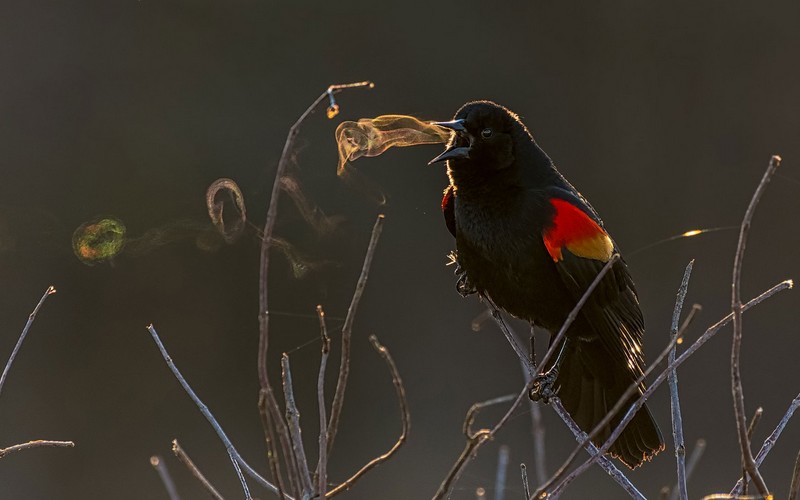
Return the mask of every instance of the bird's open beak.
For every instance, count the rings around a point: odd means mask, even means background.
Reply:
[[[451,159],[468,159],[469,157],[470,147],[456,147],[453,145],[446,149],[443,153],[439,155],[430,161],[428,165]],[[433,122],[432,125],[434,125],[450,129],[457,133],[462,132],[466,132],[463,119],[446,122]]]

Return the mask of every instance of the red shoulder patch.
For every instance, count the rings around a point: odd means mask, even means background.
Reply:
[[[544,231],[543,238],[548,252],[555,262],[563,260],[562,248],[566,247],[571,253],[580,257],[603,261],[608,261],[613,253],[613,243],[607,233],[595,221],[579,208],[567,201],[556,198],[552,198],[549,203],[556,209],[551,226]]]
[[[452,185],[448,185],[444,191],[441,206],[442,212],[445,219],[446,225],[450,233],[455,237],[456,235],[456,228],[455,221],[453,187]]]

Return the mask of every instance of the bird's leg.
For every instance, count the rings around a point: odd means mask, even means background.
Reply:
[[[535,378],[529,394],[530,399],[534,401],[541,401],[546,404],[549,404],[551,398],[556,396],[558,392],[552,388],[557,380],[560,365],[563,360],[568,338],[564,338],[555,360],[553,361],[552,365],[547,371],[539,373]]]

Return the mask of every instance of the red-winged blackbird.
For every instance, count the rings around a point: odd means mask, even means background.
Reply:
[[[605,264],[618,249],[605,230],[599,216],[584,197],[562,176],[548,156],[536,143],[525,126],[513,112],[491,101],[469,102],[457,112],[453,121],[437,123],[454,131],[446,150],[430,163],[446,161],[450,185],[445,189],[442,208],[448,229],[455,238],[459,293],[466,294],[477,292],[507,312],[548,330],[553,335],[558,332],[572,309]],[[590,431],[618,401],[626,389],[643,373],[642,339],[645,327],[635,288],[625,263],[620,258],[601,281],[566,334],[561,353],[546,372],[554,379],[556,395],[582,430]],[[664,449],[663,438],[647,407],[642,407],[609,450],[611,454],[633,469]],[[625,409],[594,439],[598,445],[605,441],[624,415]]]

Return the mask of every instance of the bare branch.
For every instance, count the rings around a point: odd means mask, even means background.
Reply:
[[[214,486],[209,482],[180,445],[177,439],[172,441],[172,451],[181,462],[187,467],[194,477],[198,480],[214,500],[224,500]]]
[[[326,368],[330,350],[330,339],[327,332],[327,327],[324,310],[320,304],[316,308],[320,325],[320,332],[322,344],[320,365],[317,386],[317,390],[319,413],[319,423],[320,427],[319,438],[319,455],[317,467],[315,473],[316,493],[321,496],[327,491],[327,422],[326,407],[324,391]]]
[[[530,498],[530,489],[527,472],[527,468],[524,462],[520,464],[521,475],[523,487],[525,498]]]
[[[695,469],[697,464],[702,456],[706,446],[706,441],[702,438],[697,440],[693,449],[686,463],[685,474],[685,479],[687,484]],[[676,483],[671,490],[669,486],[664,486],[661,491],[661,495],[663,499],[677,500],[679,492],[678,484]]]
[[[473,432],[471,427],[477,412],[486,407],[511,401],[514,396],[508,395],[473,404],[467,412],[463,426],[464,435],[468,438],[464,449],[439,487],[432,500],[440,500],[446,497],[468,463],[475,455],[478,449],[488,440],[492,438],[500,428],[502,428],[530,390],[531,384],[526,384],[503,416],[492,429],[483,429]]]
[[[797,500],[800,489],[800,451],[798,454],[795,463],[789,490],[788,500]]]
[[[385,453],[373,459],[365,465],[351,477],[344,482],[325,494],[325,498],[330,498],[349,489],[365,474],[370,470],[388,460],[404,444],[407,439],[410,427],[410,416],[403,383],[396,366],[387,348],[380,344],[376,336],[372,335],[368,338],[373,346],[385,361],[390,371],[394,387],[396,392],[401,414],[402,430],[400,435],[394,445]]]
[[[269,422],[277,435],[278,441],[286,467],[288,480],[295,493],[299,495],[302,490],[301,480],[299,476],[297,458],[292,447],[291,441],[287,424],[284,420],[276,400],[270,386],[262,389],[265,398],[258,400],[264,404],[264,411],[269,414]]]
[[[328,98],[330,102],[330,109],[339,109],[333,97],[334,93],[344,89],[364,87],[371,88],[375,86],[370,81],[332,85],[324,92],[307,108],[290,128],[282,153],[277,166],[263,233],[260,254],[259,295],[259,340],[258,363],[259,380],[263,389],[269,385],[267,362],[269,323],[268,292],[268,278],[269,256],[273,233],[277,217],[278,202],[283,176],[289,162],[290,154],[292,150],[301,125],[323,100]]]
[[[281,360],[282,366],[282,377],[284,393],[286,404],[286,420],[288,424],[293,452],[297,462],[298,472],[302,488],[300,496],[304,498],[310,497],[312,490],[312,486],[310,474],[303,444],[300,423],[300,414],[296,404],[294,396],[290,364],[288,355],[284,353]]]
[[[350,354],[350,349],[352,330],[356,312],[367,281],[369,272],[376,248],[382,229],[385,218],[381,213],[377,218],[373,228],[371,237],[360,274],[346,317],[342,330],[342,347],[338,379],[332,404],[327,434],[327,455],[330,457],[339,423],[349,374]]]
[[[635,414],[658,387],[664,382],[670,371],[678,367],[721,329],[732,320],[733,314],[729,314],[706,330],[697,340],[673,362],[669,364],[640,396],[630,408],[617,427],[600,449],[602,453],[606,452]],[[793,284],[790,279],[774,286],[748,302],[744,305],[742,310],[745,311],[781,291],[791,288]],[[572,463],[577,455],[575,451],[548,483],[533,495],[537,496],[548,488]],[[565,484],[569,482],[579,475],[595,462],[599,457],[595,456],[591,457],[564,479]],[[675,341],[683,336],[680,330],[678,334],[667,346],[667,347],[645,373],[645,378],[654,368],[665,357]],[[620,410],[616,405],[589,435],[596,434],[603,426],[607,424],[606,419]],[[640,383],[638,380],[633,383],[619,400],[618,405],[632,395]],[[687,326],[689,317],[681,329]]]
[[[776,443],[781,434],[791,418],[800,405],[800,393],[793,400],[786,412],[776,427],[764,442],[761,448],[755,458],[755,462],[756,466],[760,466]],[[743,487],[741,478],[731,492],[731,496],[740,495]],[[745,309],[748,307],[745,304]]]
[[[56,293],[56,289],[52,285],[47,288],[32,312],[29,317],[15,346],[8,360],[0,377],[0,392],[1,394],[6,379],[15,358],[37,314],[47,298],[52,294]]]
[[[69,447],[71,448],[75,446],[74,442],[70,441],[37,440],[33,440],[25,443],[14,445],[0,449],[0,459],[4,458],[7,455],[14,452],[40,447]]]
[[[150,457],[150,463],[159,475],[160,478],[169,496],[170,500],[180,500],[180,496],[178,493],[173,480],[164,462],[162,457],[155,455]]]
[[[681,500],[688,500],[685,455],[685,446],[678,388],[677,370],[673,369],[669,374],[669,381],[671,400],[672,425],[677,465],[677,486],[676,490]],[[670,334],[672,338],[677,337],[681,313],[687,292],[694,261],[693,259],[687,266],[678,292],[673,313]],[[676,356],[677,343],[676,339],[668,357],[668,362],[673,364]]]
[[[763,407],[758,407],[754,413],[753,417],[752,417],[747,429],[747,438],[749,443],[752,443],[752,437],[756,427],[760,421],[763,414]],[[748,485],[749,481],[747,481],[747,473],[746,469],[742,466],[742,476],[743,486],[742,495],[746,497],[747,493]]]
[[[152,324],[147,327],[151,335],[166,363],[185,391],[193,401],[201,413],[209,422],[224,445],[228,453],[232,459],[244,468],[248,475],[257,481],[260,485],[274,493],[278,492],[277,488],[271,483],[261,476],[248,464],[244,460],[235,448],[216,419],[204,403],[199,398],[183,376],[171,358],[158,335],[156,330]]]
[[[267,390],[261,387],[259,394],[258,407],[264,433],[268,461],[271,473],[277,487],[277,495],[282,499],[286,498],[285,492],[286,490],[281,472],[279,451],[276,443],[275,432],[275,427],[272,421],[271,413],[267,408]]]
[[[731,305],[733,316],[733,335],[731,359],[731,380],[735,414],[743,467],[752,479],[760,494],[765,497],[770,493],[755,463],[749,441],[747,437],[747,427],[740,367],[740,356],[742,337],[742,306],[740,289],[743,260],[747,237],[755,209],[773,174],[781,162],[781,158],[776,155],[771,157],[769,164],[755,192],[745,213],[740,229],[739,239],[733,267],[732,294]]]

